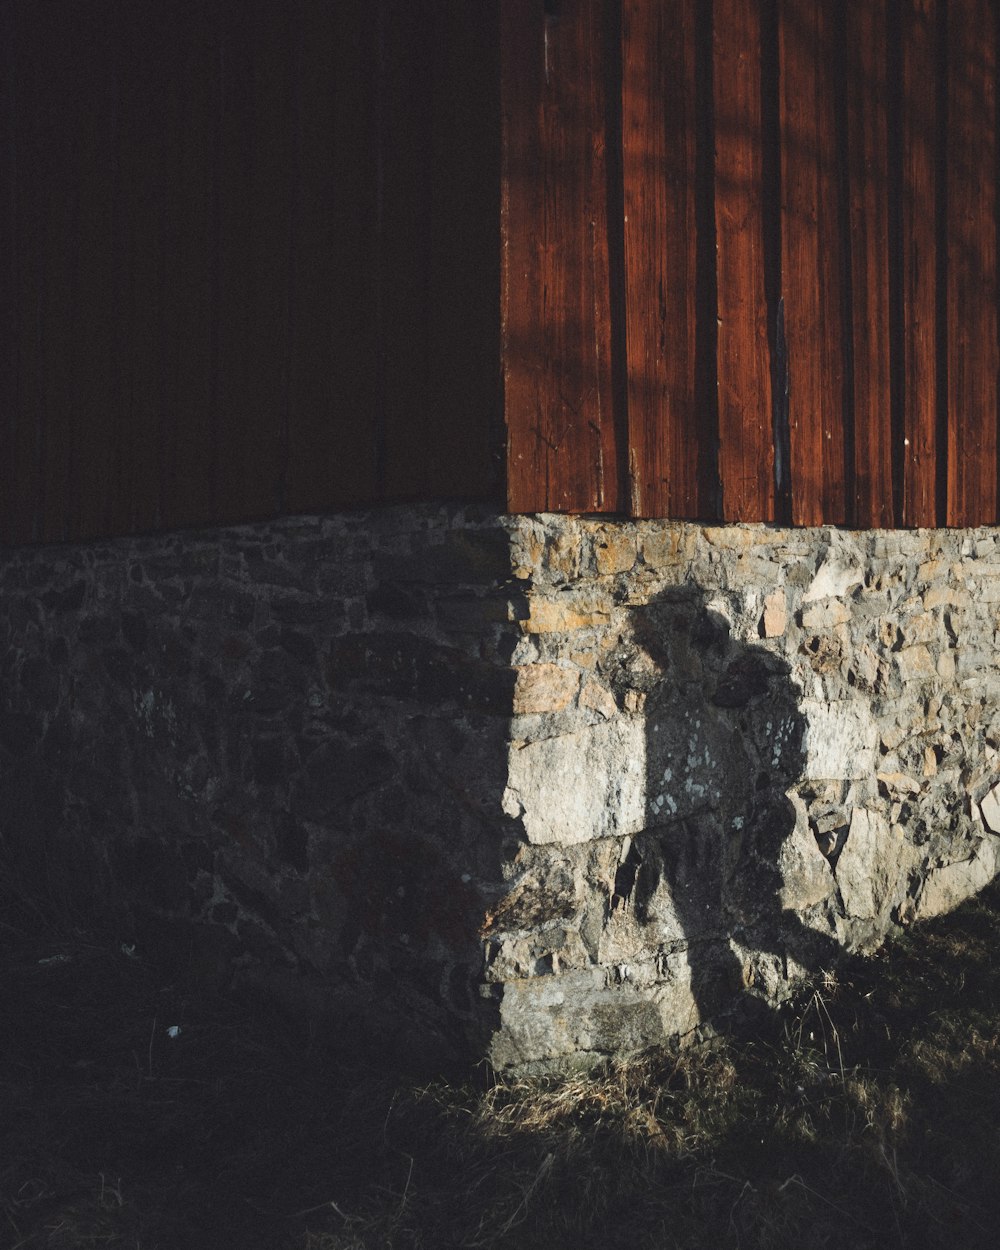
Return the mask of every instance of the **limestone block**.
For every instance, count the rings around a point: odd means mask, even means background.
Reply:
[[[915,918],[924,919],[948,912],[986,886],[996,876],[1000,861],[1000,841],[988,834],[969,858],[940,867],[929,874],[915,906]]]
[[[636,536],[618,527],[604,532],[596,540],[594,550],[595,561],[598,574],[603,576],[626,572],[634,566],[637,556]]]
[[[882,814],[860,807],[853,810],[848,837],[836,863],[836,878],[848,917],[873,920],[893,901],[916,853],[909,843],[893,836],[888,822]]]
[[[591,679],[586,682],[581,691],[579,700],[580,706],[590,709],[609,719],[617,715],[619,709],[611,692],[597,681]]]
[[[803,775],[806,780],[837,779],[852,780],[870,776],[874,769],[878,730],[867,700],[846,700],[826,702],[815,699],[803,699],[801,709],[807,721],[805,740],[806,761]]]
[[[918,794],[921,788],[920,783],[907,774],[899,771],[877,773],[877,779],[891,794]]]
[[[762,628],[763,636],[767,638],[779,637],[784,634],[787,626],[788,616],[786,596],[783,590],[778,589],[767,595],[764,601],[764,607],[762,621]]]
[[[850,610],[846,604],[837,599],[828,599],[804,609],[802,613],[802,624],[804,628],[816,631],[826,630],[847,622],[851,615]]]
[[[666,570],[676,567],[681,559],[682,535],[683,531],[678,526],[665,526],[648,529],[642,533],[639,545],[639,551],[644,564],[651,569]]]
[[[781,846],[778,856],[778,869],[780,877],[779,899],[782,910],[801,911],[830,897],[835,890],[836,884],[828,861],[824,856],[808,826],[802,801],[794,794],[791,798],[796,811],[796,821],[791,833]]]
[[[568,632],[579,629],[606,625],[609,621],[610,603],[603,595],[589,595],[547,599],[537,598],[531,601],[529,618],[521,622],[521,628],[528,633]]]
[[[508,782],[502,805],[506,815],[521,819],[527,839],[533,843],[579,844],[595,838],[619,836],[640,831],[645,825],[645,782],[646,748],[642,719],[622,718],[576,732],[522,745],[512,744],[509,755]]]
[[[922,596],[922,603],[925,610],[929,611],[940,606],[965,607],[971,603],[971,597],[965,590],[947,585],[938,584],[930,587]]]
[[[574,669],[563,667],[553,663],[541,663],[517,667],[513,699],[513,714],[518,715],[553,713],[562,711],[572,703],[579,685],[579,675]]]
[[[803,596],[803,603],[808,603],[831,597],[842,598],[853,588],[864,583],[864,575],[853,554],[833,548],[829,552],[817,571],[811,583]]]
[[[1000,834],[1000,784],[996,784],[985,796],[980,802],[979,806],[984,822],[992,832]]]
[[[908,646],[899,651],[896,658],[900,676],[904,682],[919,680],[934,677],[937,672],[937,666],[927,646],[921,643],[916,645]]]

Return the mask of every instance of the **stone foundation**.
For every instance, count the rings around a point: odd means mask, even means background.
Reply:
[[[632,1052],[781,1000],[804,972],[877,945],[892,928],[955,906],[1000,869],[1000,666],[996,650],[1000,570],[996,531],[853,532],[529,517],[429,507],[280,522],[79,547],[6,550],[0,562],[0,831],[8,886],[75,905],[85,898],[119,910],[124,923],[169,924],[216,966],[277,986],[306,988],[343,1026],[379,1034],[391,1045],[528,1070]]]

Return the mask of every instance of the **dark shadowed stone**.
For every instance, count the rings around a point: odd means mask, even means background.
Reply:
[[[52,711],[58,706],[60,691],[60,680],[48,662],[37,656],[27,658],[21,668],[20,679],[21,690],[35,713]]]
[[[185,613],[194,619],[222,621],[230,628],[249,628],[254,620],[256,601],[252,594],[225,584],[214,585],[202,583],[193,588],[185,604]]]
[[[720,678],[712,701],[716,706],[727,708],[743,707],[755,697],[765,694],[768,690],[771,667],[767,664],[766,659],[753,654],[739,656],[730,663]]]
[[[148,639],[149,631],[147,621],[141,613],[128,611],[123,611],[121,619],[121,627],[122,635],[129,647],[134,651],[141,651],[145,646]]]
[[[37,745],[39,731],[34,718],[23,712],[0,708],[0,747],[16,758],[24,757]]]
[[[455,703],[473,710],[503,715],[512,710],[515,674],[510,670],[471,658],[460,650],[439,645],[419,636],[396,633],[373,636],[353,634],[334,640],[330,651],[329,680],[334,690],[358,688],[376,693],[432,704]]]
[[[98,644],[108,644],[116,641],[119,633],[117,625],[113,618],[109,615],[103,613],[92,615],[88,615],[80,622],[77,632],[77,639],[79,643],[91,646]]]
[[[270,603],[272,617],[283,625],[320,625],[328,627],[338,626],[344,619],[345,613],[343,602],[334,598],[296,598],[288,596],[274,597]]]
[[[294,810],[298,817],[319,822],[344,816],[346,805],[392,779],[396,766],[394,758],[382,745],[372,742],[353,745],[337,742],[328,742],[314,751],[293,786],[292,797]]]
[[[142,903],[167,911],[187,912],[190,901],[188,874],[179,850],[176,846],[167,846],[148,837],[138,838],[123,836],[113,842],[110,849],[110,858],[114,876],[131,897]]]
[[[77,580],[70,586],[64,589],[51,589],[40,596],[40,600],[46,610],[57,615],[75,611],[79,609],[83,604],[86,592],[86,583],[82,580]]]
[[[69,651],[67,642],[64,637],[59,636],[53,639],[49,647],[49,657],[52,663],[59,665],[65,663],[69,657]]]
[[[511,574],[510,546],[506,534],[497,528],[479,531],[453,531],[447,534],[442,543],[421,545],[418,551],[406,556],[378,554],[374,562],[378,581],[421,582],[436,584],[491,584],[508,579]]]
[[[397,620],[401,620],[425,617],[430,614],[425,596],[418,590],[401,586],[395,582],[387,581],[379,584],[367,597],[367,607],[372,616],[382,616]]]
[[[336,856],[330,871],[348,903],[349,915],[344,934],[356,934],[358,938],[382,935],[422,944],[435,936],[448,946],[460,950],[478,946],[477,935],[482,916],[482,901],[473,886],[461,878],[432,844],[418,838],[397,833],[379,833],[360,839]]]
[[[75,741],[69,712],[64,709],[51,719],[42,741],[41,754],[46,761],[52,764],[64,763],[72,750]]]
[[[120,647],[116,647],[101,652],[101,664],[108,676],[119,685],[131,685],[135,674],[135,663],[132,653]]]
[[[308,842],[308,834],[304,827],[289,813],[284,813],[276,831],[276,851],[278,860],[303,874],[309,871]]]
[[[230,925],[235,921],[239,913],[237,906],[233,902],[218,902],[212,909],[211,914],[213,921],[223,925]]]
[[[259,786],[268,787],[280,784],[288,779],[289,771],[289,751],[284,737],[270,736],[259,737],[253,741],[251,749],[251,779]]]
[[[317,650],[316,643],[309,635],[297,630],[289,628],[284,628],[280,631],[279,644],[286,653],[299,663],[310,667],[316,662]]]

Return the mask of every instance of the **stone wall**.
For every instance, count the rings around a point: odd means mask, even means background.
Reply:
[[[211,966],[309,994],[347,1030],[362,1028],[396,1050],[490,1058],[498,1067],[537,1068],[632,1051],[780,1001],[804,971],[833,964],[840,951],[873,949],[893,927],[949,908],[985,884],[1000,869],[1000,666],[995,657],[1000,568],[996,531],[864,532],[610,522],[427,507],[315,518],[68,548],[9,549],[0,556],[0,832],[7,892],[106,908],[126,935],[162,928]]]

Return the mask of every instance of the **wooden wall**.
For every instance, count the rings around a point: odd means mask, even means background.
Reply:
[[[510,509],[861,526],[966,525],[998,521],[997,124],[998,0],[257,0],[1,0],[0,5],[0,542],[77,539],[417,498],[505,499]]]
[[[997,4],[987,0],[502,0],[502,81],[504,126],[503,325],[510,508],[867,527],[983,524],[997,522]]]
[[[502,426],[499,366],[499,40],[496,4],[445,0],[2,0],[0,15],[0,542],[48,541],[233,521],[406,498],[502,499]]]

